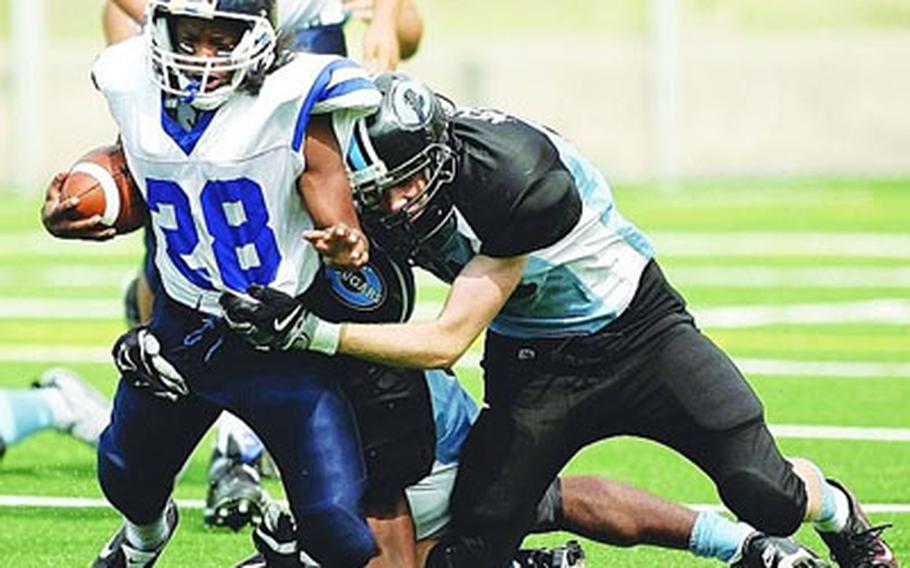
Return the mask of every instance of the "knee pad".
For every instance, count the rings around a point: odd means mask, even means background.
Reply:
[[[788,536],[796,532],[805,517],[807,498],[804,484],[795,474],[791,474],[781,481],[776,481],[755,470],[743,469],[726,476],[719,485],[719,490],[722,500],[739,519],[770,535],[779,536]]]
[[[490,550],[485,540],[480,537],[464,537],[452,535],[444,537],[433,548],[427,558],[425,568],[474,568],[494,566]]]
[[[368,526],[363,519],[349,511],[340,507],[330,507],[321,511],[297,517],[299,527],[298,536],[300,547],[316,560],[320,565],[341,568],[361,568],[376,554],[376,545]]]

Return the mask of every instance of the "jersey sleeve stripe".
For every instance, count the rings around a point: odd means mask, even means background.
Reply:
[[[348,59],[336,59],[325,66],[314,81],[302,105],[296,122],[292,146],[295,152],[299,152],[302,147],[304,136],[313,107],[321,100],[324,92],[332,82],[333,76],[336,71],[340,69],[351,68],[360,68],[356,63]]]
[[[318,101],[321,105],[330,102],[335,98],[342,97],[350,93],[361,90],[370,91],[376,91],[375,85],[371,80],[363,78],[357,78],[348,80],[333,86],[323,92]]]

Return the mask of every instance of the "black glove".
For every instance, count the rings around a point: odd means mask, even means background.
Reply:
[[[292,515],[275,502],[270,502],[266,508],[261,522],[252,533],[252,539],[256,548],[266,561],[266,566],[278,568],[298,568],[312,565],[301,561],[301,557],[298,551],[296,525]]]
[[[242,296],[228,292],[223,293],[220,298],[226,324],[257,349],[266,351],[283,350],[300,350],[313,349],[331,354],[337,346],[337,332],[333,342],[332,334],[337,327],[322,320],[307,310],[298,300],[283,292],[258,285],[252,285],[247,291],[248,295]],[[319,335],[324,340],[314,345],[314,339]]]
[[[145,326],[132,329],[124,334],[115,342],[112,351],[114,362],[123,379],[134,388],[149,389],[154,396],[175,400],[190,393],[186,381],[173,365],[162,356],[160,344],[157,339]]]

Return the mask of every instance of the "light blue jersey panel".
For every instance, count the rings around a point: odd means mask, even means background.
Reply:
[[[478,413],[478,408],[476,404],[454,376],[442,370],[429,370],[425,372],[430,392],[437,434],[436,461],[442,464],[456,463],[471,426]]]
[[[503,335],[522,338],[563,336],[596,332],[617,318],[631,302],[642,270],[654,254],[653,247],[645,236],[617,210],[609,185],[601,173],[569,143],[545,129],[539,128],[556,148],[561,160],[572,176],[583,203],[582,217],[570,234],[548,248],[531,253],[519,288],[490,326],[490,330]]]

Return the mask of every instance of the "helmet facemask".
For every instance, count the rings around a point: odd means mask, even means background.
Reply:
[[[426,86],[400,73],[388,73],[376,77],[375,83],[384,96],[377,112],[357,122],[347,154],[347,161],[353,193],[364,223],[374,230],[373,237],[380,244],[409,256],[444,227],[451,227],[450,219],[454,219],[454,210],[451,199],[444,187],[455,178],[455,153],[451,144],[448,123],[448,114],[442,104],[442,99]],[[390,211],[389,191],[414,181],[415,176],[423,176],[423,182],[418,191],[408,188],[407,202],[403,206],[396,200],[396,211]]]
[[[370,168],[351,173],[351,179],[354,196],[364,221],[372,231],[375,237],[400,256],[412,256],[414,252],[434,237],[439,230],[449,225],[448,220],[454,216],[453,203],[443,187],[454,179],[455,169],[454,153],[447,144],[437,143],[431,145],[390,172],[386,170],[384,162],[380,161]],[[391,189],[409,182],[417,175],[423,175],[425,180],[421,190],[408,198],[407,202],[397,211],[391,212],[386,209],[386,193]]]
[[[215,0],[150,0],[147,7],[146,42],[153,74],[162,92],[179,97],[185,102],[200,110],[210,110],[219,106],[247,82],[263,76],[270,68],[275,59],[276,47],[276,35],[268,13],[252,14],[217,9]],[[179,18],[190,18],[211,22],[224,28],[236,28],[239,32],[238,42],[228,51],[202,56],[186,53],[177,42],[174,32]]]

